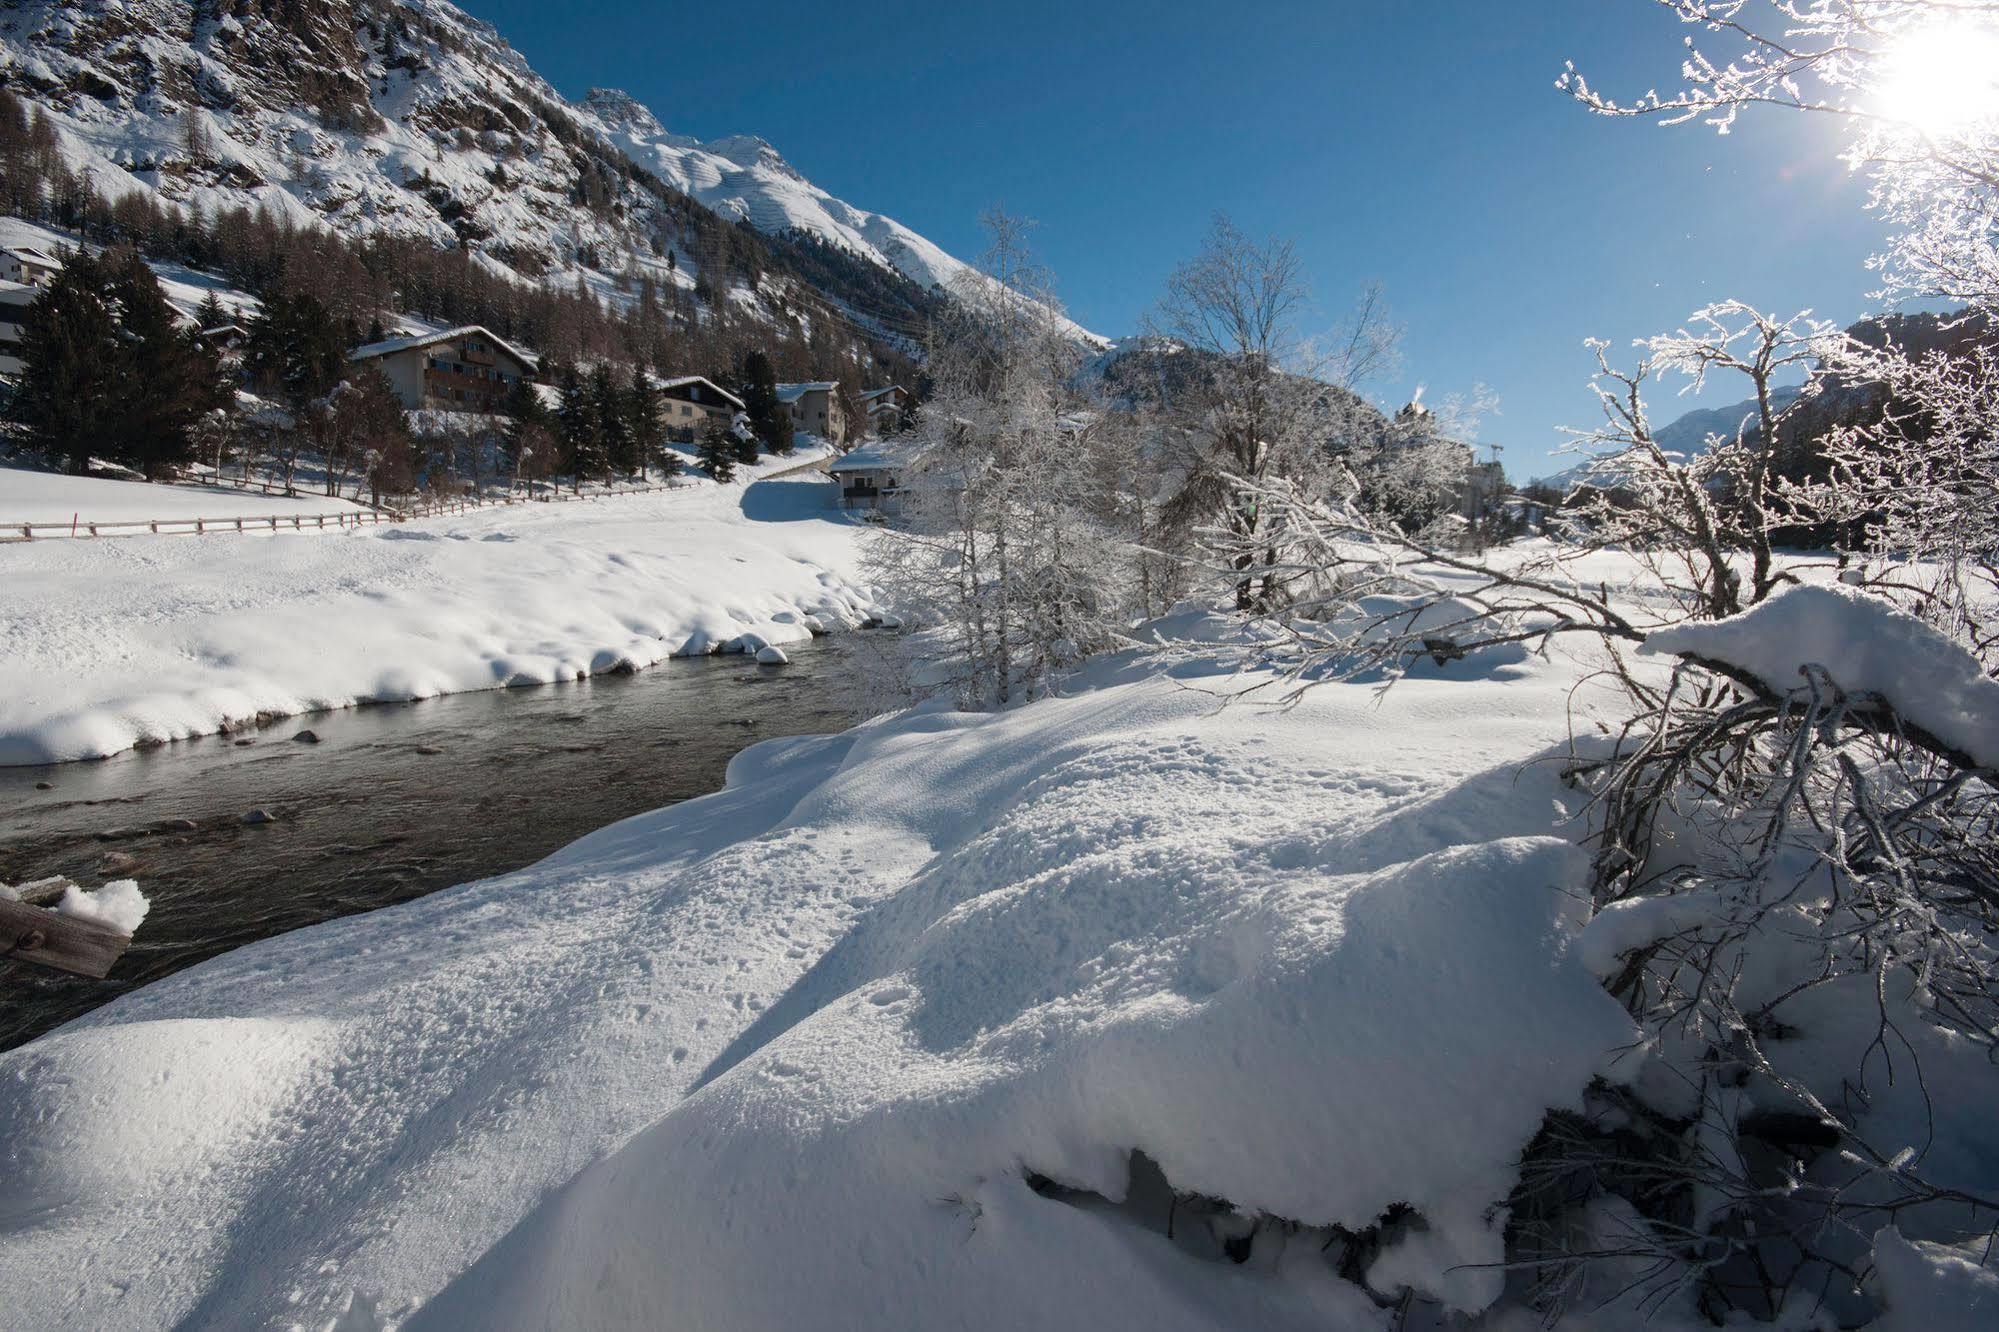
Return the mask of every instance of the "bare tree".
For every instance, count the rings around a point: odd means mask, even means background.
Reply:
[[[1096,420],[1079,409],[1071,384],[1079,350],[1061,325],[1047,279],[1026,248],[1024,223],[996,210],[985,218],[991,240],[982,272],[966,275],[931,340],[930,365],[934,385],[903,468],[899,518],[870,542],[869,565],[894,605],[949,639],[937,684],[950,684],[967,704],[1002,704],[1051,687],[1055,673],[1115,638],[1125,599],[1112,583],[1121,565],[1114,555],[1115,538],[1103,525],[1091,490],[1100,480]]]

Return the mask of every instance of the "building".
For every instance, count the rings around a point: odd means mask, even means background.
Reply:
[[[695,443],[708,421],[715,420],[726,428],[744,408],[743,401],[700,375],[689,375],[663,379],[654,377],[653,382],[660,391],[662,418],[668,437],[682,443]]]
[[[248,330],[239,324],[231,323],[197,331],[197,336],[200,341],[215,351],[224,365],[234,365],[239,362],[249,339]]]
[[[501,411],[520,379],[532,379],[539,369],[537,359],[516,349],[480,326],[464,326],[434,333],[396,338],[363,346],[350,353],[349,361],[377,363],[405,409],[486,413]]]
[[[1505,475],[1501,464],[1496,460],[1470,463],[1459,486],[1459,515],[1472,523],[1481,521],[1499,507],[1505,497],[1507,489]]]
[[[889,512],[894,510],[908,471],[917,461],[918,454],[907,435],[894,440],[879,440],[862,445],[828,464],[827,471],[840,484],[843,507]]]
[[[37,288],[16,282],[0,282],[0,376],[12,377],[20,374],[24,366],[18,354],[27,308],[39,294]]]
[[[845,440],[847,423],[837,380],[809,383],[778,384],[775,389],[779,403],[789,410],[794,430],[812,433],[837,446]]]
[[[866,390],[860,396],[860,403],[867,415],[868,433],[878,437],[896,432],[909,412],[913,399],[907,390],[897,384],[884,387]]]
[[[62,268],[62,261],[38,247],[22,245],[0,248],[0,280],[32,287],[46,286]]]

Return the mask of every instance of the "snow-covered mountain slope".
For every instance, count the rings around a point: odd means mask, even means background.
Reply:
[[[1689,457],[1706,451],[1710,438],[1717,436],[1730,440],[1756,418],[1757,402],[1751,399],[1721,407],[1692,409],[1653,431],[1654,438],[1668,454]],[[1538,483],[1566,491],[1590,473],[1593,463],[1587,459],[1553,475],[1537,479]],[[1772,390],[1773,404],[1780,411],[1798,398],[1801,389],[1792,386]]]
[[[814,187],[762,140],[740,136],[705,144],[668,133],[652,113],[625,95],[601,90],[572,105],[493,29],[442,0],[203,0],[0,0],[0,83],[48,118],[67,164],[107,196],[139,191],[205,213],[259,209],[296,224],[323,223],[352,236],[387,234],[469,249],[497,268],[570,289],[580,280],[610,297],[630,288],[617,277],[648,272],[662,288],[692,290],[727,257],[738,218],[770,236],[811,235],[910,285],[904,296],[949,287],[967,266],[913,231]],[[842,285],[822,267],[809,273],[776,244],[758,283],[735,298],[776,312],[790,283],[812,283],[859,318],[907,319],[909,301],[884,311],[878,283]]]
[[[810,182],[764,138],[737,134],[705,143],[668,132],[652,111],[621,90],[594,88],[580,105],[608,140],[663,182],[695,198],[726,219],[741,219],[765,234],[805,233],[902,274],[924,288],[949,292],[976,270],[896,220],[849,204]],[[1070,323],[1076,334],[1100,346],[1103,340]]]
[[[664,182],[695,198],[729,220],[745,219],[762,233],[776,235],[795,230],[813,234],[911,278],[922,286],[948,288],[968,266],[899,222],[839,200],[806,179],[764,139],[740,134],[706,143],[668,132],[650,110],[622,91],[594,88],[580,106],[610,141]]]

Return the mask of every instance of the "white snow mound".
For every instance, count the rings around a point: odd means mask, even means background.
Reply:
[[[1464,1310],[1492,1301],[1515,1162],[1550,1106],[1574,1106],[1634,1030],[1575,953],[1582,858],[1549,832],[1564,797],[1551,765],[1515,770],[1561,737],[1569,677],[1556,668],[1503,683],[1410,681],[1383,701],[1366,685],[1326,686],[1288,710],[1214,704],[1231,671],[1107,660],[1062,697],[984,716],[921,708],[834,736],[759,744],[730,764],[728,790],[605,829],[525,871],[256,944],[126,996],[0,1061],[0,1129],[49,1105],[109,1106],[85,1134],[36,1129],[7,1193],[33,1201],[0,1225],[0,1281],[22,1326],[328,1325],[363,1309],[387,1326],[1364,1328],[1385,1316],[1312,1242],[1290,1243],[1277,1220],[1368,1228],[1399,1203],[1421,1215],[1368,1269],[1377,1290],[1411,1286]],[[1201,1258],[1129,1214],[1138,1152],[1178,1191],[1228,1200],[1243,1231],[1267,1217],[1245,1264]],[[215,1109],[160,1130],[134,1111],[133,1050],[177,1074],[176,1094]],[[236,1021],[269,1071],[251,1080],[205,1055]],[[197,1162],[166,1186],[134,1188],[143,1160]]]
[[[1999,767],[1999,683],[1985,677],[1975,657],[1942,633],[1875,596],[1843,586],[1804,585],[1791,588],[1748,610],[1720,621],[1677,625],[1648,635],[1645,652],[1690,655],[1726,663],[1751,674],[1780,695],[1799,686],[1802,666],[1820,665],[1846,694],[1874,693],[1889,703],[1898,715],[1987,767]]]

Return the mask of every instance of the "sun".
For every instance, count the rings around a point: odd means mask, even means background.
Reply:
[[[1999,28],[1988,23],[1942,22],[1923,25],[1898,35],[1884,52],[1873,100],[1875,112],[1931,135],[1948,135],[1999,117]]]

